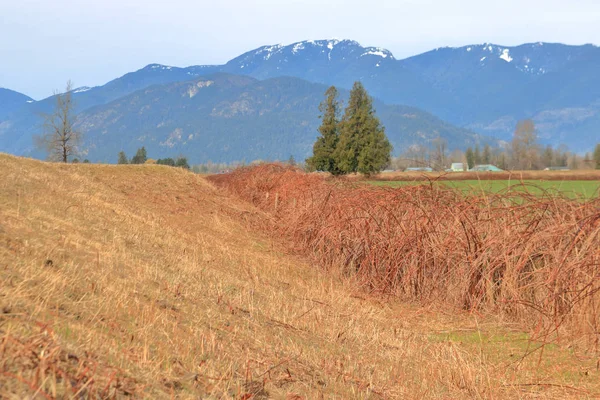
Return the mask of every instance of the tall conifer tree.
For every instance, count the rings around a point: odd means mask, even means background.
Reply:
[[[340,125],[339,141],[334,156],[337,166],[342,173],[360,172],[369,175],[380,171],[386,166],[390,159],[392,147],[387,138],[383,128],[373,109],[372,100],[360,82],[355,82],[350,94],[350,98]]]
[[[325,93],[326,99],[320,104],[319,109],[322,121],[321,125],[318,129],[320,134],[313,147],[313,156],[306,160],[308,166],[310,170],[326,171],[336,175],[341,174],[333,157],[339,138],[339,113],[338,90],[332,85]]]
[[[118,154],[118,164],[128,164],[129,162],[127,157],[124,151],[120,151]]]
[[[475,154],[472,148],[470,147],[468,148],[467,149],[465,155],[467,162],[467,169],[472,169],[475,165]]]

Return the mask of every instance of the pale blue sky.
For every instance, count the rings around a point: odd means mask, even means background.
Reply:
[[[256,0],[222,0],[216,1],[194,0],[0,0],[0,86],[19,91],[38,99],[50,95],[54,89],[61,89],[69,78],[77,87],[98,85],[153,62],[178,66],[223,63],[245,51],[267,44],[290,43],[307,39],[353,39],[364,45],[386,47],[399,59],[438,47],[490,42],[507,46],[540,41],[574,44],[600,43],[600,0],[509,0],[499,1],[477,0]]]

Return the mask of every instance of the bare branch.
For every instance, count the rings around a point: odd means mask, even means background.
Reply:
[[[81,133],[74,129],[76,117],[74,113],[74,109],[75,105],[72,98],[73,84],[69,79],[64,93],[55,92],[56,102],[55,108],[53,112],[44,116],[43,132],[41,136],[36,138],[36,145],[44,149],[48,152],[48,159],[55,161],[67,162],[77,154],[82,137]]]

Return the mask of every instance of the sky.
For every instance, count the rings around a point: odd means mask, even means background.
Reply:
[[[100,85],[151,63],[181,66],[208,64],[222,64],[242,53],[267,44],[288,44],[309,39],[353,39],[365,46],[375,46],[387,48],[399,59],[440,47],[487,43],[510,46],[539,41],[572,44],[600,43],[600,0],[354,0],[122,0],[0,0],[0,86],[21,92],[39,100],[64,87],[67,80],[71,79],[75,87]]]

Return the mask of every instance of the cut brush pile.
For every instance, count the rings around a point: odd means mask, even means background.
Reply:
[[[273,164],[238,169],[231,174],[214,176],[213,181],[274,216],[268,230],[291,239],[301,253],[308,254],[326,268],[340,268],[369,292],[397,295],[422,302],[439,302],[459,308],[500,313],[516,321],[527,323],[540,337],[557,339],[567,334],[597,348],[600,336],[600,200],[576,201],[555,194],[535,195],[524,192],[506,192],[487,196],[471,195],[436,185],[425,185],[392,189],[353,184],[316,174],[306,174],[295,168]]]

